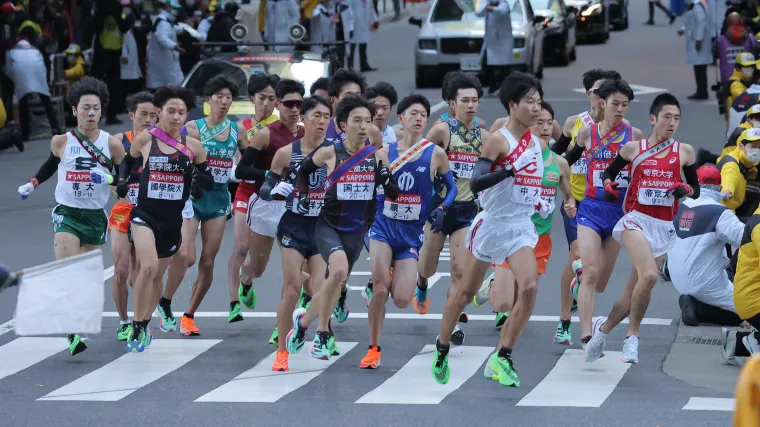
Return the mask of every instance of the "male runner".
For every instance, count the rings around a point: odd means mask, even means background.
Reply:
[[[330,79],[328,90],[329,98],[335,110],[338,104],[345,97],[354,94],[363,96],[367,88],[365,77],[349,69],[338,69]],[[340,129],[334,116],[331,121],[326,135],[326,139],[342,142],[346,136]],[[368,141],[378,149],[382,147],[383,137],[379,128],[373,125],[368,132]],[[343,306],[340,313],[336,313],[336,319],[340,324],[347,319],[348,313],[347,307]],[[345,298],[341,298],[338,304],[345,303]]]
[[[127,312],[128,298],[127,280],[131,277],[132,282],[137,277],[137,261],[134,251],[130,230],[130,212],[136,203],[139,189],[139,182],[128,183],[129,191],[127,197],[120,199],[112,208],[109,218],[109,231],[111,231],[114,269],[114,274],[112,282],[112,292],[117,311],[120,319],[120,325],[117,330],[117,340],[122,341],[127,341],[130,323]],[[158,118],[155,107],[152,100],[153,96],[150,92],[144,91],[135,94],[129,97],[126,103],[129,116],[133,124],[133,129],[113,136],[121,141],[125,151],[128,151],[135,137],[148,127],[155,125]],[[132,175],[139,174],[142,166],[138,163]]]
[[[650,121],[654,127],[652,133],[646,140],[634,141],[621,147],[616,157],[601,175],[608,193],[615,195],[614,178],[631,163],[631,182],[625,194],[625,215],[618,221],[612,233],[613,238],[623,245],[634,266],[633,276],[637,276],[637,282],[629,282],[621,297],[616,301],[608,318],[600,317],[595,320],[591,338],[585,349],[586,360],[590,362],[597,360],[603,353],[606,335],[630,314],[630,325],[620,358],[623,362],[638,364],[639,328],[648,306],[652,290],[659,276],[657,259],[666,254],[675,235],[673,218],[678,209],[677,200],[688,196],[694,199],[699,198],[699,183],[696,171],[696,155],[692,146],[675,141],[673,137],[679,125],[681,113],[680,104],[674,96],[666,93],[656,96],[650,107]]]
[[[329,95],[328,91],[330,80],[330,78],[326,77],[320,77],[312,84],[309,90],[311,96],[319,96],[329,100]]]
[[[194,323],[194,314],[212,284],[214,262],[220,247],[227,218],[231,211],[230,196],[227,185],[232,173],[233,157],[238,150],[244,151],[248,144],[246,131],[242,123],[232,122],[226,117],[234,98],[238,97],[238,84],[227,77],[220,75],[212,78],[205,83],[203,90],[204,97],[210,108],[210,114],[204,118],[188,122],[186,126],[189,137],[200,140],[206,153],[210,169],[214,179],[214,185],[199,198],[192,197],[194,216],[183,221],[182,232],[183,243],[174,262],[169,267],[166,287],[157,307],[160,318],[159,328],[165,332],[176,330],[177,324],[171,309],[171,302],[188,268],[194,264],[197,256],[196,237],[200,225],[202,248],[196,279],[193,284],[188,308],[182,316],[179,327],[180,333],[187,336],[199,335],[200,331]],[[241,320],[239,302],[230,302],[229,323]]]
[[[254,191],[249,200],[247,222],[250,229],[248,247],[254,250],[249,261],[253,266],[251,280],[248,284],[243,283],[243,294],[251,295],[252,301],[251,306],[256,307],[256,293],[253,287],[253,280],[262,277],[268,263],[280,219],[285,210],[285,202],[281,200],[260,200],[259,191],[271,166],[271,162],[278,150],[303,137],[305,128],[299,125],[300,113],[304,98],[305,88],[301,83],[290,79],[281,79],[275,89],[277,99],[276,106],[280,120],[267,126],[255,133],[236,170],[237,177],[241,179],[255,180]],[[275,329],[270,339],[272,343],[277,339],[279,330]]]
[[[317,221],[314,237],[319,252],[328,266],[326,275],[327,279],[313,297],[310,309],[298,308],[293,313],[294,324],[287,336],[287,350],[291,353],[300,351],[305,343],[305,334],[309,326],[315,319],[319,320],[311,353],[313,357],[327,360],[331,354],[329,338],[332,334],[329,327],[330,314],[341,294],[341,290],[362,250],[364,236],[368,229],[376,207],[375,194],[377,186],[383,186],[386,197],[396,201],[399,189],[388,168],[388,156],[374,146],[364,144],[369,133],[374,112],[373,104],[358,96],[348,96],[339,103],[336,113],[337,121],[342,131],[346,133],[346,140],[321,148],[304,160],[298,172],[297,186],[300,194],[308,194],[309,175],[326,164],[328,173],[325,184],[325,201]],[[310,202],[308,197],[299,199],[298,209],[302,214],[308,211]]]
[[[503,82],[498,96],[509,115],[508,125],[489,137],[473,171],[469,184],[471,192],[480,194],[482,210],[475,218],[467,234],[461,264],[462,277],[459,286],[450,293],[443,311],[443,317],[431,368],[434,379],[441,384],[447,383],[451,375],[448,362],[449,338],[464,307],[471,302],[491,264],[508,260],[516,280],[516,300],[509,320],[502,329],[497,351],[489,359],[483,374],[506,386],[519,386],[519,379],[511,358],[512,349],[533,311],[537,289],[537,267],[534,249],[539,239],[531,219],[538,204],[543,212],[548,208],[541,200],[541,183],[544,171],[539,139],[531,134],[530,127],[535,125],[541,111],[542,87],[535,77],[519,72],[513,72]]]
[[[263,200],[270,201],[275,197],[286,200],[286,209],[278,224],[277,239],[282,251],[283,291],[277,314],[277,329],[290,330],[292,326],[292,313],[304,283],[302,272],[303,265],[309,275],[309,284],[305,287],[312,292],[318,289],[324,279],[325,263],[318,251],[314,233],[318,217],[324,202],[324,184],[327,174],[325,165],[309,175],[308,197],[310,201],[309,211],[302,214],[298,213],[297,206],[299,200],[298,193],[294,194],[295,174],[306,157],[325,144],[325,134],[332,116],[332,106],[327,99],[317,96],[313,96],[305,99],[301,109],[302,120],[305,129],[303,138],[279,149],[272,160],[272,166],[260,191],[260,195]],[[272,371],[288,371],[288,352],[286,348],[286,342],[277,340],[278,348]]]
[[[240,301],[249,309],[255,308],[255,291],[249,285],[247,289],[244,285],[251,283],[251,263],[244,263],[247,255],[252,252],[248,245],[250,231],[246,222],[248,207],[248,202],[254,190],[254,181],[244,180],[239,183],[233,202],[234,228],[234,246],[228,265],[228,275],[230,298],[231,302]],[[247,140],[250,142],[257,131],[262,129],[266,126],[279,120],[278,116],[273,114],[276,102],[276,95],[274,89],[279,81],[279,76],[272,74],[255,74],[250,77],[247,87],[250,101],[254,106],[254,115],[242,121],[247,133]],[[243,320],[242,311],[239,315],[239,319]]]
[[[618,256],[620,245],[612,236],[613,229],[623,215],[622,203],[631,168],[627,167],[618,174],[614,182],[607,184],[603,182],[602,175],[620,149],[629,141],[643,139],[643,133],[637,128],[631,126],[623,120],[630,102],[634,97],[633,91],[624,80],[605,80],[596,93],[602,100],[600,105],[605,114],[602,121],[581,129],[575,140],[575,145],[565,156],[571,166],[584,156],[587,167],[586,191],[577,213],[579,250],[583,268],[583,276],[577,298],[582,332],[582,345],[584,349],[591,337],[591,322],[594,309],[594,292],[603,292],[607,284],[604,278],[609,278]],[[615,196],[614,192],[619,192],[621,196]]]
[[[110,194],[108,185],[99,185],[124,156],[124,148],[120,140],[99,129],[98,125],[102,112],[102,106],[108,103],[109,95],[107,86],[101,81],[88,76],[81,79],[69,88],[66,98],[77,121],[77,127],[69,133],[52,136],[50,155],[34,177],[17,189],[23,200],[40,185],[57,173],[57,182],[55,190],[56,205],[52,212],[55,259],[59,260],[101,248],[108,239],[108,218],[104,209]],[[76,334],[68,334],[69,351],[72,356],[86,350],[87,344]],[[97,171],[92,179],[92,171]]]
[[[202,144],[199,140],[179,133],[189,111],[195,107],[195,95],[185,88],[174,86],[165,86],[157,89],[153,101],[158,110],[159,120],[155,128],[137,135],[124,159],[117,186],[117,195],[122,198],[128,193],[127,181],[135,163],[142,161],[143,169],[140,175],[140,187],[137,204],[131,211],[131,228],[140,269],[134,284],[134,314],[132,328],[126,347],[127,352],[142,352],[152,342],[152,333],[148,326],[153,311],[159,301],[163,287],[162,278],[172,258],[181,247],[183,222],[182,213],[185,203],[189,198],[193,180],[206,191],[213,189],[214,179]]]
[[[477,78],[465,73],[459,73],[449,76],[446,84],[455,109],[455,117],[447,122],[433,126],[428,133],[426,139],[442,147],[447,153],[452,171],[457,182],[458,192],[455,202],[446,212],[441,232],[435,234],[429,225],[425,225],[425,240],[419,258],[419,277],[413,303],[414,310],[420,314],[425,314],[429,311],[430,302],[427,297],[428,279],[436,273],[440,253],[448,236],[450,251],[451,284],[448,291],[449,297],[454,295],[462,277],[462,259],[466,232],[480,209],[475,201],[476,193],[470,190],[469,180],[482,148],[482,141],[488,137],[488,132],[474,124],[479,104],[479,100],[483,93],[481,85]],[[455,345],[461,345],[465,338],[464,333],[457,325],[453,339]],[[466,322],[466,315],[462,314],[462,321]]]
[[[397,107],[398,119],[404,128],[402,138],[382,150],[387,153],[391,172],[399,184],[400,194],[394,201],[385,199],[384,193],[378,201],[377,215],[369,233],[370,241],[369,248],[373,280],[373,298],[369,298],[369,350],[360,363],[361,368],[378,368],[381,359],[380,334],[383,325],[387,300],[391,295],[397,308],[406,308],[413,297],[418,269],[417,262],[419,251],[422,246],[426,221],[431,221],[433,231],[440,232],[443,224],[444,214],[454,201],[458,190],[444,150],[421,136],[426,127],[430,110],[430,103],[424,96],[415,94],[405,97]],[[433,210],[433,182],[437,176],[443,176],[446,188],[446,199]],[[392,267],[394,274],[389,274]]]
[[[394,143],[404,135],[402,131],[391,126],[387,123],[393,107],[398,103],[398,95],[394,87],[390,84],[386,82],[379,82],[367,89],[364,94],[365,98],[369,101],[374,103],[376,110],[376,114],[373,120],[373,124],[378,127],[382,135],[382,146],[386,148],[389,144]]]
[[[441,92],[443,101],[449,105],[449,110],[438,118],[434,124],[434,126],[448,121],[455,115],[456,107],[456,93],[452,94],[451,93],[448,86],[448,79],[452,76],[463,72],[459,71],[450,71],[444,75],[441,87],[442,87]],[[486,131],[487,128],[485,119],[475,116],[473,123]]]

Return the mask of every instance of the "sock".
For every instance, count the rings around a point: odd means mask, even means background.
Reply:
[[[250,290],[252,287],[253,286],[252,279],[251,279],[250,283],[246,285],[247,284],[244,284],[242,285],[244,289],[246,292]]]
[[[366,287],[371,290],[373,289],[373,282],[371,278],[370,279],[368,282]]]
[[[162,296],[159,302],[159,306],[160,305],[162,309],[167,310],[167,309],[171,309],[171,300],[169,299],[167,299]]]
[[[120,326],[125,325],[129,325],[131,322],[128,320],[120,320]]]
[[[184,313],[183,316],[188,318],[190,319],[194,319],[194,314]]]
[[[591,335],[590,335],[583,337],[581,341],[583,344],[587,344],[591,339],[592,338]]]
[[[498,352],[498,357],[501,358],[507,359],[511,359],[512,350],[513,349],[502,346]]]
[[[312,298],[312,296],[305,293],[302,296],[302,300],[304,303],[308,303]]]
[[[561,320],[563,327],[565,327],[569,328],[569,327],[571,324],[571,320],[569,319],[565,320]]]
[[[444,356],[448,354],[450,348],[450,344],[441,344],[439,340],[437,340],[436,343],[436,348],[438,352],[441,356]]]
[[[340,298],[341,300],[345,300],[345,299],[347,295],[348,290],[347,288],[343,288],[341,291]]]
[[[417,282],[417,286],[420,290],[424,291],[427,290],[428,286],[427,279],[422,279],[424,278],[420,277]],[[424,280],[424,284],[423,286],[423,282]]]
[[[332,334],[333,332],[331,326],[331,320],[332,319],[328,320],[328,332]]]
[[[235,309],[233,308],[237,305],[239,305],[239,301],[235,300],[237,301],[234,301],[230,302],[230,309]]]

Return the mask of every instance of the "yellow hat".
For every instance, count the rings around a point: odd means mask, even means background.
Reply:
[[[743,52],[738,55],[736,59],[736,63],[742,66],[750,66],[758,64],[753,54],[748,52]]]
[[[81,53],[81,49],[79,45],[77,44],[70,44],[65,51],[68,54],[77,54]]]
[[[751,143],[760,142],[760,128],[750,128],[743,131],[740,135],[737,140],[737,144],[744,144]]]

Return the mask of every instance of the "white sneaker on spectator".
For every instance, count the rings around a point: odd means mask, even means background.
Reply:
[[[722,328],[723,345],[722,350],[722,356],[726,364],[733,365],[739,365],[735,357],[735,352],[737,341],[737,331],[731,328]]]
[[[750,353],[750,355],[760,354],[760,344],[753,334],[751,334],[744,337],[742,341],[744,345]]]

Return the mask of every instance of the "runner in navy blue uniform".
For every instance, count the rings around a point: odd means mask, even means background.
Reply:
[[[318,250],[328,265],[327,280],[315,294],[308,311],[300,307],[293,312],[294,325],[287,337],[287,349],[291,353],[300,351],[305,343],[305,334],[310,324],[319,317],[319,321],[311,353],[313,357],[327,360],[331,354],[328,342],[330,335],[329,322],[331,313],[341,293],[342,287],[362,250],[364,236],[373,220],[376,206],[375,195],[377,186],[383,186],[386,197],[395,201],[400,191],[389,170],[387,154],[370,145],[365,145],[374,112],[372,104],[359,96],[349,96],[340,102],[336,111],[336,121],[347,136],[344,142],[336,142],[331,146],[321,148],[303,162],[299,170],[297,182],[300,195],[308,192],[309,174],[326,164],[328,173],[325,185],[325,201],[316,226],[314,238]],[[302,213],[308,212],[310,203],[309,198],[301,198],[297,209]]]
[[[424,240],[424,224],[429,220],[433,232],[441,233],[444,215],[455,199],[458,190],[450,168],[446,152],[440,147],[422,137],[422,132],[426,128],[430,111],[429,101],[423,95],[410,95],[402,100],[398,106],[398,118],[404,129],[402,139],[380,150],[387,153],[391,172],[398,183],[400,193],[395,200],[386,199],[384,194],[379,196],[376,217],[370,231],[370,255],[373,279],[373,296],[369,305],[369,348],[367,354],[360,362],[360,367],[373,369],[379,367],[381,356],[379,339],[385,316],[385,306],[391,293],[396,307],[406,308],[410,303],[415,292],[419,253]],[[443,177],[446,188],[446,199],[433,210],[433,182],[437,175]],[[392,267],[394,273],[392,277],[389,272]]]

